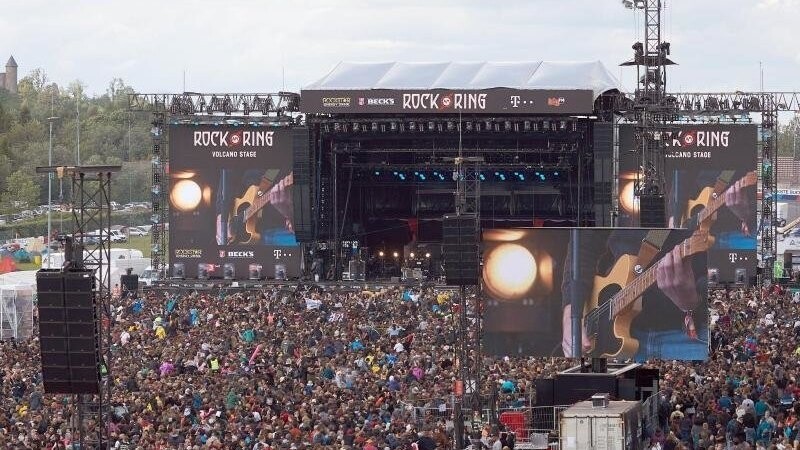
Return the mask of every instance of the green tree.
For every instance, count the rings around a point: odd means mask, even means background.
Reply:
[[[8,212],[15,212],[35,206],[38,202],[40,193],[40,186],[34,179],[31,173],[21,170],[17,170],[8,177],[5,190],[0,198],[4,210]]]

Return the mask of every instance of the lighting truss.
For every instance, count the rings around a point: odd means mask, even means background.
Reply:
[[[172,116],[212,115],[217,114],[228,116],[248,116],[252,115],[271,116],[283,116],[299,112],[299,94],[290,92],[281,92],[277,93],[197,93],[163,94],[134,93],[128,95],[128,111],[140,112],[163,111],[167,112]]]

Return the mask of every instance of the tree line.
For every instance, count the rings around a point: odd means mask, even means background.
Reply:
[[[52,161],[54,165],[96,165],[103,164],[124,166],[112,188],[112,200],[122,203],[150,200],[151,178],[149,159],[150,148],[149,115],[127,112],[127,95],[135,90],[118,78],[112,79],[103,95],[87,96],[84,83],[74,81],[65,86],[50,81],[43,70],[36,69],[19,81],[17,95],[0,89],[0,214],[13,213],[47,203],[47,176],[35,173],[35,167],[48,165],[50,137],[50,122],[52,122]],[[70,201],[70,179],[53,181],[53,203]]]

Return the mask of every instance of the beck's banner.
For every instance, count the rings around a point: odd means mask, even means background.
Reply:
[[[449,90],[445,89],[421,90],[305,90],[301,92],[301,111],[305,113],[348,114],[402,114],[406,113],[425,114],[492,113],[517,114],[591,114],[594,109],[594,98],[592,90],[525,90],[505,88],[494,88],[479,90]]]
[[[502,356],[606,357],[610,359],[642,361],[655,358],[681,360],[705,360],[708,351],[707,250],[711,244],[707,232],[682,229],[596,228],[529,228],[485,230],[483,234],[483,285],[485,298],[483,347],[487,353]],[[573,304],[583,325],[580,335],[580,354],[573,354],[572,312]]]
[[[666,164],[665,168],[667,216],[669,226],[696,229],[701,227],[710,231],[714,244],[709,251],[709,281],[711,285],[729,283],[748,284],[756,274],[757,204],[756,190],[757,138],[757,126],[749,124],[675,124],[677,131],[667,141]],[[635,226],[639,221],[638,198],[634,195],[636,174],[640,164],[635,150],[633,125],[624,125],[620,127],[619,174],[619,208],[618,227]]]
[[[245,279],[259,277],[291,277],[299,275],[300,248],[295,239],[292,222],[293,156],[293,139],[306,139],[304,128],[195,125],[171,125],[169,139],[170,152],[169,179],[170,226],[169,231],[170,263],[183,266],[185,277]]]

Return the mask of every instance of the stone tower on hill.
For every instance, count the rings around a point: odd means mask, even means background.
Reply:
[[[17,93],[18,71],[18,66],[16,62],[12,55],[6,63],[6,73],[0,73],[0,88],[4,89],[12,93]]]

